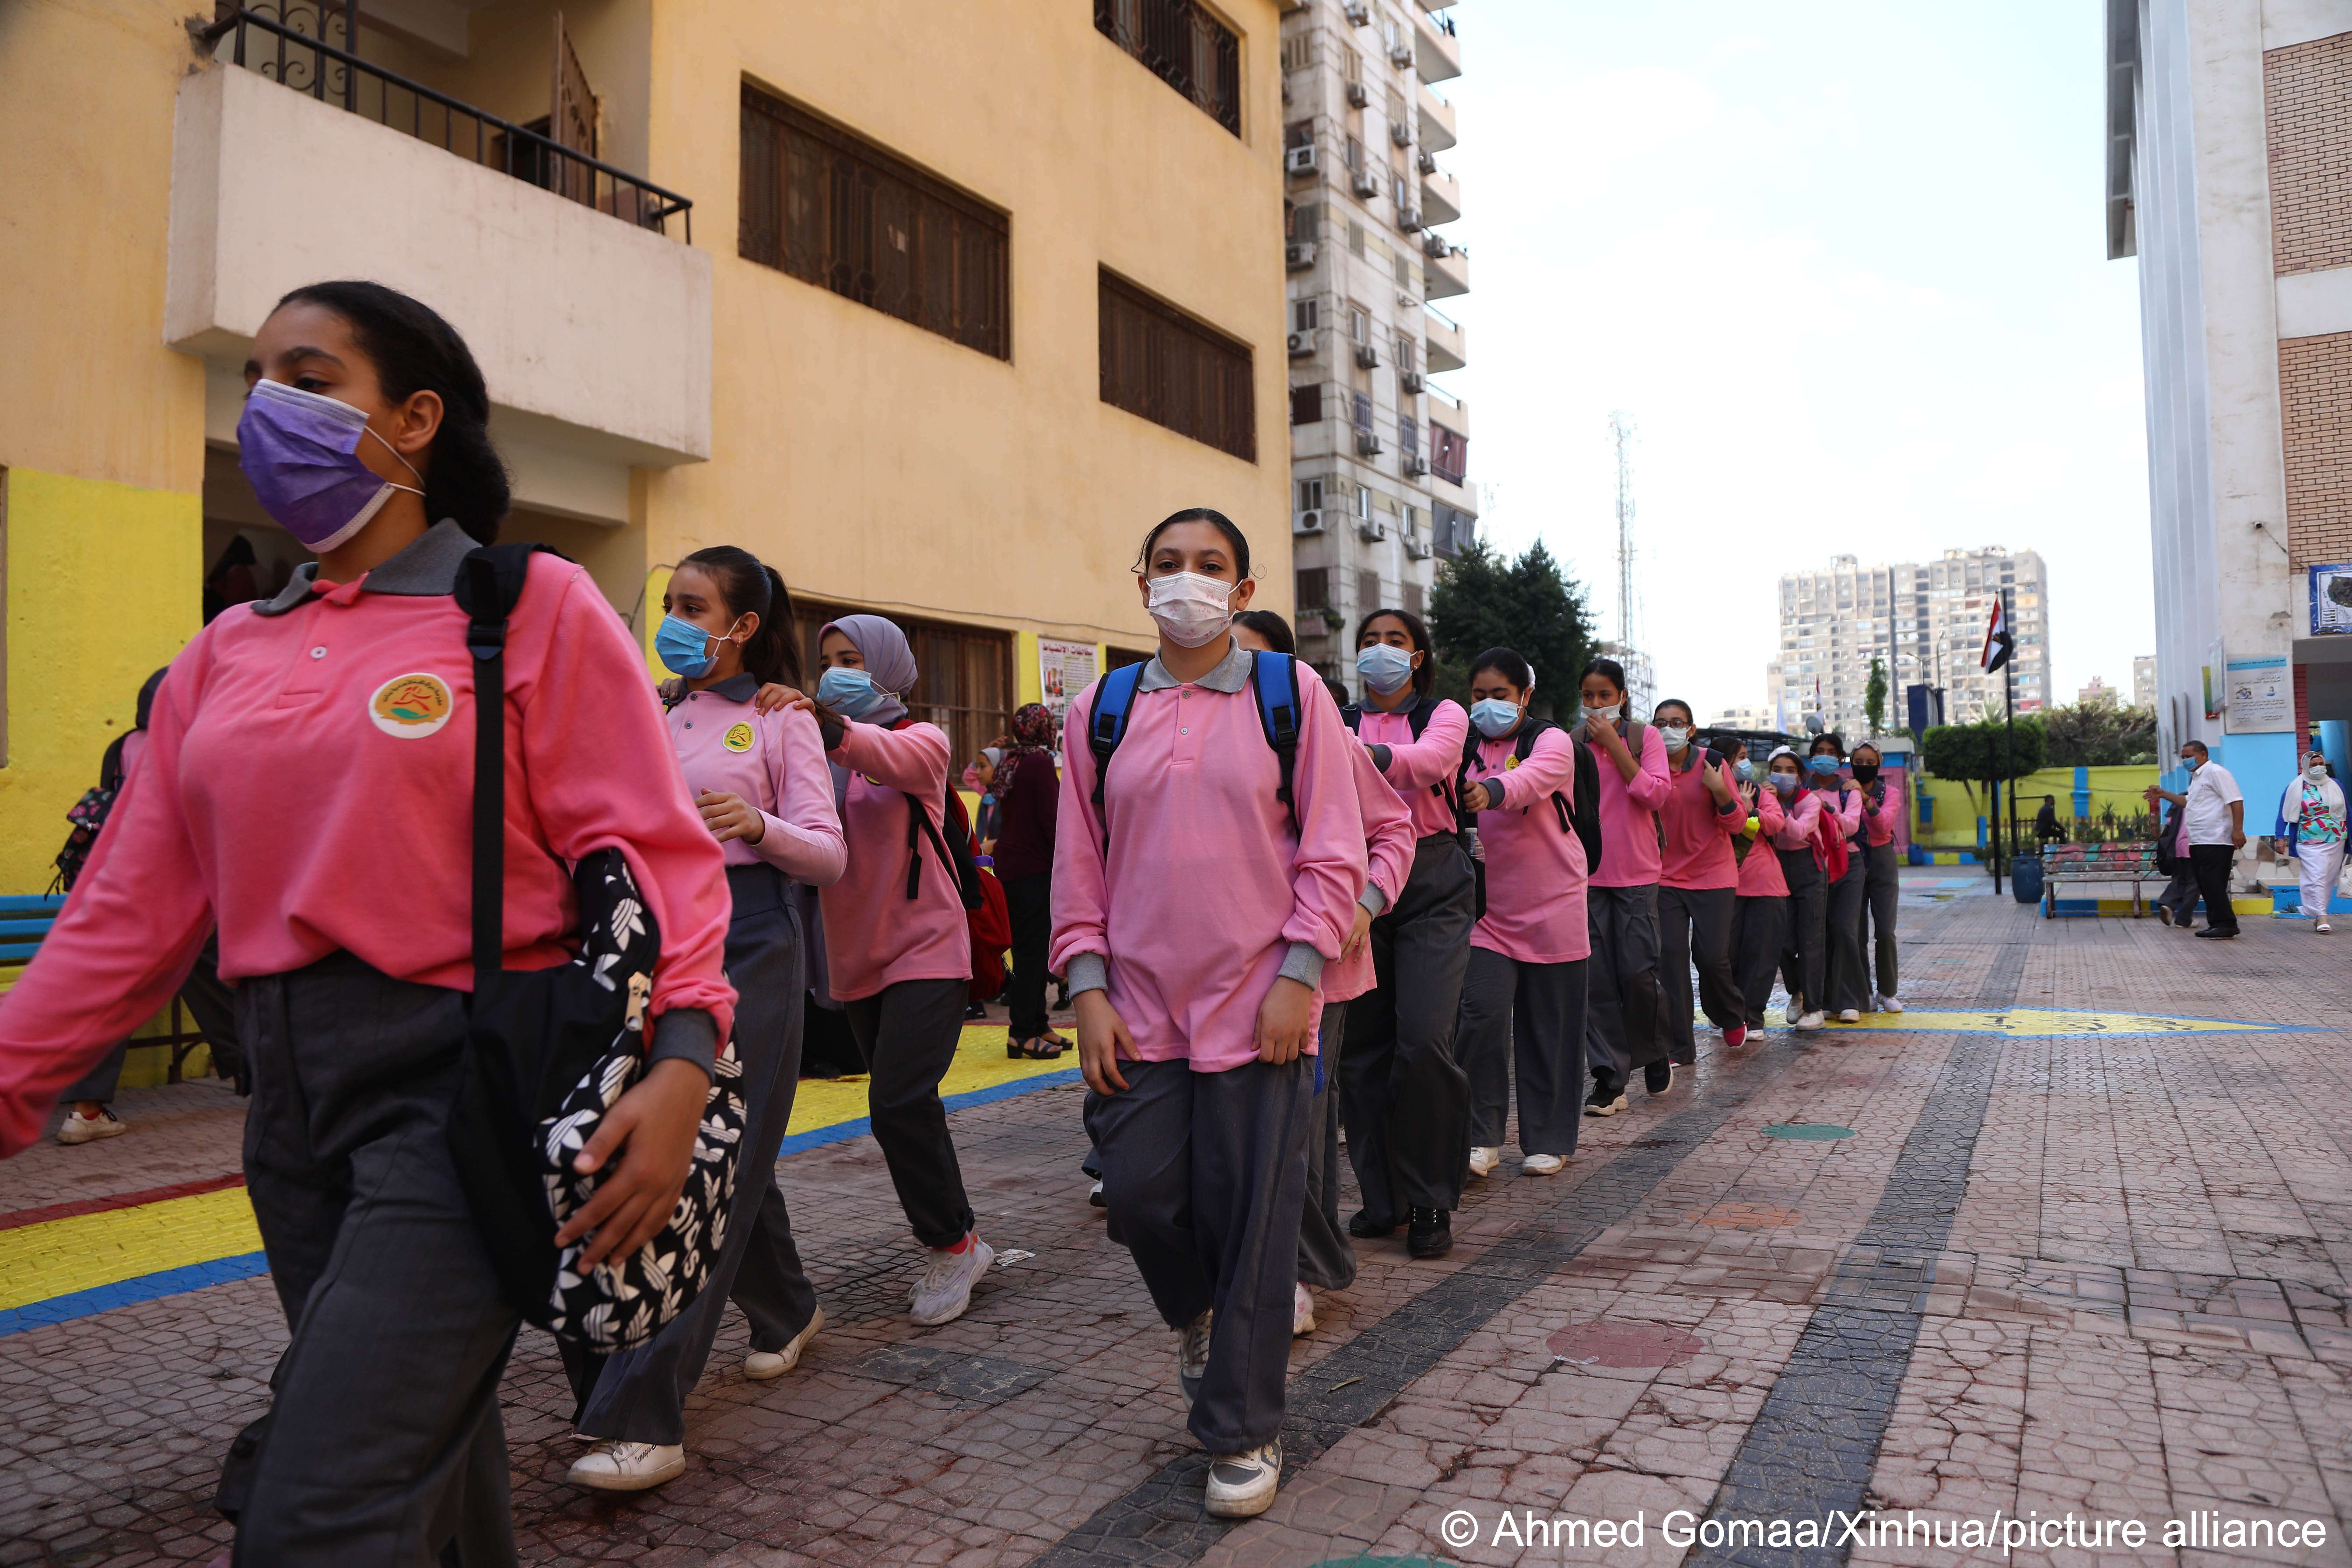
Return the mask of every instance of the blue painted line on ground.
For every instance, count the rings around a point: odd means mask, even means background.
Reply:
[[[156,1272],[43,1300],[0,1312],[0,1339],[52,1323],[68,1321],[169,1296],[268,1273],[267,1255],[257,1251]]]
[[[1076,1068],[1026,1078],[947,1098],[942,1103],[949,1114],[1036,1091],[1082,1081],[1082,1074]],[[856,1119],[789,1136],[780,1145],[779,1159],[812,1149],[870,1135],[870,1118]]]

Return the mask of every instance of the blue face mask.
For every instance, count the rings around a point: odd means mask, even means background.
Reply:
[[[1486,699],[1475,703],[1470,710],[1471,721],[1486,739],[1499,739],[1513,731],[1520,722],[1523,711],[1517,704],[1496,699]]]
[[[1368,687],[1381,696],[1391,696],[1409,683],[1412,671],[1411,654],[1387,644],[1380,643],[1363,648],[1358,656],[1357,669]]]
[[[861,668],[833,667],[824,670],[819,680],[816,695],[821,702],[852,719],[861,718],[887,700],[887,694],[875,688],[868,672]]]
[[[715,635],[673,613],[667,615],[658,627],[655,641],[655,652],[669,670],[685,679],[698,679],[709,673],[716,661]]]
[[[1770,784],[1776,792],[1784,795],[1794,794],[1800,782],[1798,775],[1773,771],[1769,776]]]
[[[2184,755],[2181,760],[2185,766],[2192,773],[2201,764],[2202,759],[2194,755]]]
[[[1755,767],[1753,762],[1744,758],[1734,764],[1734,773],[1739,781],[1745,783],[1752,783],[1755,775]]]
[[[1836,758],[1825,755],[1817,755],[1808,759],[1806,766],[1817,782],[1834,776],[1839,771],[1841,764]]]

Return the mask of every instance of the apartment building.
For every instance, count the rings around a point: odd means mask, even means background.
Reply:
[[[1465,333],[1434,303],[1468,291],[1468,255],[1436,231],[1462,216],[1462,192],[1437,155],[1455,144],[1455,111],[1436,89],[1460,74],[1458,37],[1444,0],[1286,0],[1282,46],[1293,525],[1302,654],[1328,673],[1353,677],[1348,637],[1362,615],[1384,605],[1423,611],[1437,563],[1456,555],[1475,536],[1476,508],[1467,472],[1469,410],[1430,379],[1465,363]]]
[[[5,670],[0,734],[0,892],[36,892],[108,740],[130,723],[136,689],[222,605],[280,583],[305,553],[257,508],[236,462],[243,364],[252,335],[284,290],[321,278],[372,277],[425,300],[466,335],[485,370],[517,501],[506,536],[551,542],[588,566],[618,613],[649,639],[668,563],[712,542],[748,546],[784,572],[807,635],[841,610],[886,612],[910,629],[923,676],[911,705],[975,752],[1024,700],[1062,700],[1100,668],[1153,647],[1129,566],[1148,525],[1183,505],[1212,505],[1250,527],[1266,606],[1292,608],[1282,218],[1285,119],[1277,0],[1025,0],[978,8],[889,0],[832,7],[701,0],[388,0],[217,9],[208,26],[174,0],[16,0],[0,55],[0,167],[17,210],[42,217],[0,229],[0,331],[13,372],[0,386],[0,530],[5,530]]]
[[[2352,640],[2338,606],[2312,590],[2352,561],[2352,0],[2107,0],[2105,11],[2106,256],[2136,259],[2139,273],[2157,640],[2154,702],[2163,755],[2197,738],[2233,773],[2250,803],[2275,800],[2295,773],[2304,734],[2318,730],[2332,758],[2352,750]]]
[[[2013,691],[2017,712],[2032,712],[2050,703],[2046,578],[2039,553],[1994,547],[1948,551],[1937,562],[1862,566],[1854,555],[1836,555],[1826,571],[1789,574],[1780,579],[1780,647],[1767,668],[1768,692],[1787,730],[1801,728],[1805,715],[1820,710],[1827,727],[1848,738],[1868,733],[1865,701],[1873,660],[1882,661],[1888,679],[1885,726],[1903,728],[1907,688],[1920,684],[1943,690],[1946,721],[1960,724],[2005,712],[2002,672],[1984,673],[1979,666],[1991,606],[1998,597],[2007,599],[2015,641]]]
[[[2132,706],[2152,709],[2156,706],[2158,689],[2156,658],[2152,655],[2135,657],[2132,661]]]

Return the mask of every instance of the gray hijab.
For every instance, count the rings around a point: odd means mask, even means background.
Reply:
[[[918,679],[918,668],[907,636],[895,623],[881,616],[862,613],[845,616],[826,624],[822,631],[839,630],[858,651],[875,688],[891,698],[859,721],[888,726],[908,713],[903,699],[911,694]]]

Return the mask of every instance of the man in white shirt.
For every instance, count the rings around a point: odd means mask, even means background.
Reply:
[[[2229,892],[2230,873],[2237,850],[2245,845],[2242,795],[2231,773],[2210,760],[2207,746],[2198,740],[2183,742],[2179,760],[2193,772],[2188,789],[2180,794],[2158,788],[2150,793],[2181,808],[2180,843],[2189,858],[2206,912],[2208,926],[2195,934],[2201,938],[2234,938],[2240,931]]]

